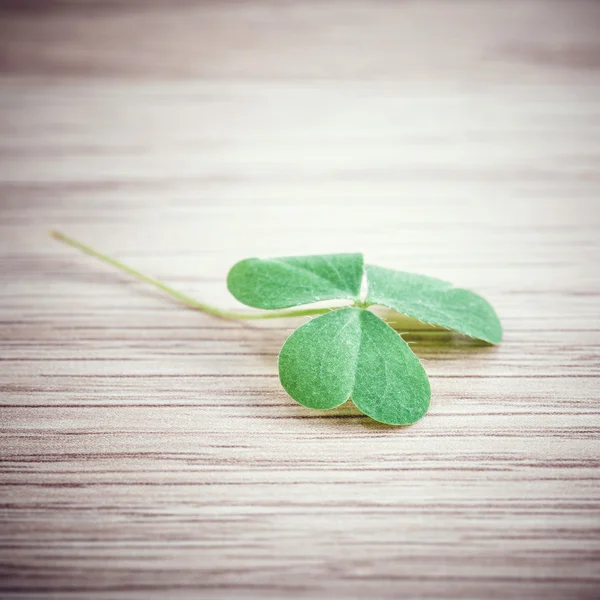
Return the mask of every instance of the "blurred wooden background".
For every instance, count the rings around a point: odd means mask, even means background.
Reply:
[[[592,599],[600,594],[599,383],[600,379],[600,2],[352,1],[348,2],[32,1],[0,2],[0,266],[1,522],[0,592],[1,598],[320,598]],[[62,229],[206,301],[237,306],[224,287],[227,270],[239,258],[363,250],[370,263],[429,274],[481,292],[496,306],[506,328],[505,343],[493,349],[451,335],[423,333],[415,323],[402,326],[431,377],[433,396],[430,415],[411,428],[379,427],[349,405],[327,413],[309,411],[290,400],[278,384],[275,355],[298,320],[255,324],[223,321],[179,307],[151,290],[47,238],[49,227]]]

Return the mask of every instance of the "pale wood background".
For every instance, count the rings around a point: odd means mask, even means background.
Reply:
[[[599,443],[600,317],[600,3],[596,2],[166,2],[0,2],[0,354],[2,509],[0,592],[1,598],[507,598],[584,599],[600,597]],[[289,400],[277,381],[276,353],[298,320],[255,324],[223,321],[179,307],[162,296],[47,238],[49,227],[57,227],[205,300],[236,307],[225,287],[226,270],[241,257],[363,250],[371,263],[434,275],[477,290],[495,304],[507,331],[504,344],[494,349],[446,334],[419,332],[414,323],[401,325],[430,374],[434,397],[429,415],[410,429],[377,426],[348,405],[327,413],[310,411]]]

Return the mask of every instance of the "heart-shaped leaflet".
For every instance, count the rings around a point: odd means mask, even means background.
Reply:
[[[318,409],[331,409],[344,403],[350,397],[361,412],[380,422],[396,425],[407,425],[419,420],[428,410],[430,399],[430,385],[423,366],[404,340],[390,327],[372,312],[359,308],[343,308],[312,319],[295,331],[286,341],[279,355],[279,372],[282,385],[292,398],[307,407]]]

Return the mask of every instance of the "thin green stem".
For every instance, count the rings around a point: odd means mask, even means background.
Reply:
[[[362,309],[366,309],[373,305],[373,303],[359,300],[354,302],[354,306],[355,306]]]
[[[124,272],[159,289],[190,308],[201,311],[219,317],[233,319],[264,319],[283,318],[318,315],[343,307],[340,306],[325,308],[272,311],[261,313],[249,313],[226,310],[207,304],[199,302],[158,280],[144,274],[107,255],[103,254],[88,246],[55,230],[50,230],[50,234],[53,238],[111,265]]]

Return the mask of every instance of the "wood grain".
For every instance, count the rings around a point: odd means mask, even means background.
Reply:
[[[600,3],[594,2],[357,2],[0,2],[0,206],[1,582],[1,598],[461,598],[597,599],[600,587],[599,390],[600,376],[600,172]],[[322,414],[297,405],[280,389],[276,353],[298,320],[253,324],[220,320],[186,309],[47,238],[50,226],[63,230],[206,301],[235,307],[224,286],[227,269],[241,257],[363,250],[370,263],[438,276],[482,293],[496,306],[505,326],[505,342],[494,348],[399,322],[431,377],[433,397],[429,415],[411,428],[380,427],[349,405]]]

